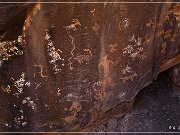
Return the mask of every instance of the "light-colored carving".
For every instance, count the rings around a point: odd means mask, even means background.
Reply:
[[[64,66],[64,60],[61,56],[60,54],[62,54],[62,51],[60,49],[56,49],[53,44],[53,43],[50,38],[51,38],[50,33],[49,35],[48,30],[46,30],[45,41],[47,45],[47,51],[48,55],[50,58],[50,59],[49,63],[53,65],[53,68],[52,68],[54,72],[54,74],[56,74],[60,72],[61,70],[61,69],[57,63],[59,61],[60,61],[63,63],[60,65]]]
[[[131,44],[126,47],[122,50],[123,56],[127,54],[128,56],[132,58],[132,60],[136,60],[134,59],[139,58],[143,60],[144,59],[147,57],[145,52],[143,46],[142,38],[138,37],[136,38],[134,34],[130,40]],[[146,42],[148,42],[147,40]]]
[[[26,104],[32,108],[34,110],[38,109],[37,108],[36,105],[32,99],[30,98],[32,97],[26,97],[23,101],[22,99],[22,104]]]
[[[12,91],[10,87],[10,85],[9,85],[5,88],[1,87],[4,92],[10,93]]]
[[[109,45],[110,51],[110,52],[114,52],[118,50],[117,49],[118,44],[116,43],[115,44],[111,44]]]
[[[92,51],[91,53],[90,49],[84,49],[84,52],[87,54],[80,55],[80,54],[75,57],[74,59],[78,61],[80,64],[84,62],[89,62],[89,61],[92,57]]]
[[[63,26],[63,28],[65,28],[67,30],[71,30],[76,31],[77,30],[76,26],[81,26],[81,24],[79,20],[77,19],[72,19],[72,24],[71,24],[67,26]]]
[[[119,29],[122,30],[123,30],[129,27],[129,19],[127,18],[122,18],[124,19],[120,19],[119,24]]]
[[[46,78],[47,76],[43,74],[43,65],[39,65],[35,64],[34,67],[39,67],[40,68],[40,72],[39,72],[42,78]]]
[[[77,120],[76,115],[77,114],[73,114],[73,115],[68,116],[62,119],[69,123],[73,123],[72,122]]]
[[[125,76],[119,79],[122,79],[124,84],[125,83],[127,83],[125,82],[129,80],[133,81],[134,77],[138,76],[137,75],[137,74],[134,70],[133,72],[132,66],[131,68],[128,64],[122,71],[122,74]]]
[[[89,12],[94,16],[95,14],[95,10],[97,9],[94,9]]]

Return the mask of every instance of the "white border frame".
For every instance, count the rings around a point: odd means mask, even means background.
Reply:
[[[119,4],[123,3],[132,4],[141,4],[145,3],[152,4],[158,4],[163,3],[161,4],[165,3],[168,4],[175,3],[179,4],[180,2],[153,2],[149,1],[151,2],[56,2],[51,1],[47,2],[0,2],[1,3],[5,4],[9,3],[16,4],[27,4],[31,3],[33,4],[37,3],[50,4],[104,4],[102,3],[109,4]],[[50,133],[55,134],[81,134],[85,133],[83,134],[104,134],[102,133],[111,134],[117,134],[122,133],[127,134],[125,133],[130,134],[141,134],[143,133],[148,134],[152,133],[150,134],[180,134],[180,130],[179,132],[0,132],[1,133],[10,134],[8,133],[17,134],[22,134],[26,133],[30,134],[35,133],[45,133],[52,134]]]
[[[51,1],[45,2],[46,1],[40,2],[42,1],[36,1],[34,2],[0,2],[1,3],[5,3],[3,4],[7,3],[18,4],[22,3],[26,4],[31,3],[42,3],[51,4],[49,3],[56,4],[61,4],[59,3],[64,4],[84,4],[82,3],[87,4],[103,4],[104,3],[109,4],[107,3],[112,4],[114,4],[127,3],[127,4],[130,3],[128,4],[133,3],[134,4],[135,3],[139,4],[144,3],[159,4],[157,3],[170,3],[168,4],[173,3],[180,3],[180,2],[160,2],[154,1],[156,2],[151,1],[147,2],[92,2],[94,1],[88,2],[82,2],[84,1],[80,2],[82,1],[76,2],[59,2],[53,1],[55,2]]]

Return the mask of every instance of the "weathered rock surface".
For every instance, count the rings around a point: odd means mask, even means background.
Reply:
[[[180,130],[180,120],[179,122],[180,116],[179,112],[180,110],[180,88],[173,84],[172,83],[168,77],[167,74],[163,73],[158,78],[154,83],[147,87],[142,90],[137,96],[133,107],[130,112],[126,114],[123,118],[114,117],[103,123],[102,123],[92,130],[90,131],[93,132],[179,132]],[[111,121],[112,125],[109,125],[109,121]],[[113,129],[111,126],[114,125]],[[115,123],[117,124],[112,124]]]
[[[170,74],[170,76],[174,84],[177,84],[175,85],[180,86],[180,64],[179,64],[175,66],[171,69]]]
[[[88,129],[112,116],[122,116],[132,107],[134,99],[141,89],[150,84],[156,78],[158,73],[163,71],[179,63],[180,61],[179,49],[180,45],[180,17],[180,4],[149,4],[145,3],[137,4],[108,4],[104,3],[98,4],[94,3],[88,4],[48,4],[36,3],[38,4],[15,5],[0,7],[0,13],[4,15],[0,19],[0,32],[1,36],[0,45],[0,80],[1,96],[0,94],[1,105],[0,126],[2,131],[82,131]],[[113,125],[118,123],[110,120],[108,125]],[[109,130],[114,130],[113,127],[109,126]]]

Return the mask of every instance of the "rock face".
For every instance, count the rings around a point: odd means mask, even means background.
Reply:
[[[111,118],[107,121],[96,126],[91,132],[179,132],[180,130],[180,120],[179,122],[180,117],[179,113],[180,109],[180,87],[175,86],[170,80],[168,76],[167,72],[163,72],[163,73],[159,75],[157,80],[152,84],[143,89],[136,97],[135,102],[132,109],[122,118],[114,117]],[[109,120],[111,123],[113,124],[109,124]],[[111,125],[113,125],[113,129],[112,127]]]
[[[179,48],[180,38],[180,4],[139,4],[113,3],[109,4],[103,3],[75,4],[48,4],[38,3],[36,4],[17,5],[1,7],[0,12],[6,16],[0,20],[3,22],[1,26],[0,58],[1,77],[0,75],[1,96],[1,102],[0,107],[2,111],[0,116],[1,130],[6,131],[80,131],[88,129],[111,116],[122,116],[131,108],[134,98],[141,89],[151,83],[156,77],[158,73],[167,69],[175,65],[180,62]],[[12,27],[14,23],[9,19],[13,18],[18,26]],[[14,13],[14,9],[20,12]],[[109,121],[110,125],[113,122]]]
[[[170,72],[170,76],[173,82],[174,83],[178,86],[180,86],[180,64],[178,64],[178,65],[173,67]]]

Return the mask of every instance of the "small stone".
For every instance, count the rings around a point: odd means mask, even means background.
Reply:
[[[108,120],[107,123],[107,127],[109,131],[114,131],[116,128],[118,124],[117,118],[112,118]]]

